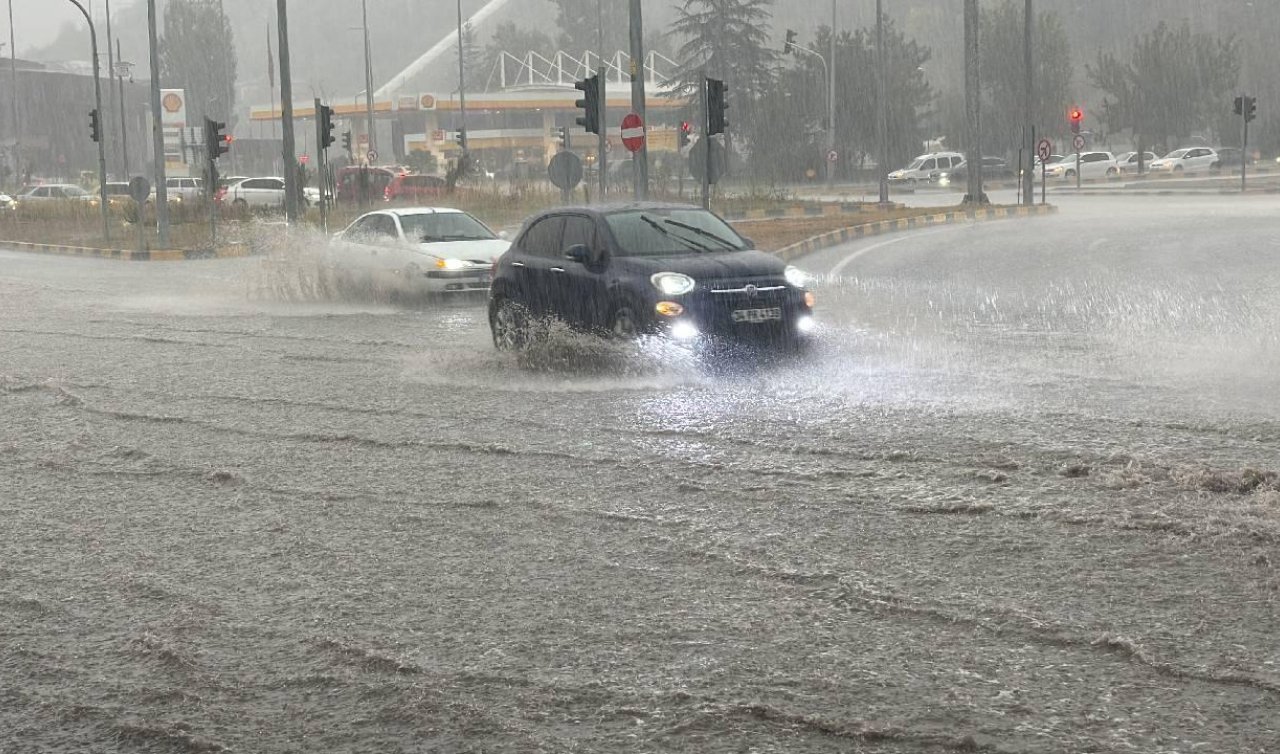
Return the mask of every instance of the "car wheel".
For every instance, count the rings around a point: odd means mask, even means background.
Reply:
[[[627,305],[622,305],[615,310],[609,320],[609,333],[613,338],[627,340],[636,338],[640,333],[640,325],[633,309]]]
[[[247,209],[248,205],[247,201],[242,198],[237,198],[232,203],[235,208],[242,211]]]
[[[495,347],[501,351],[520,351],[527,347],[530,339],[530,324],[528,310],[521,304],[506,298],[496,298],[491,305],[490,324]]]
[[[1119,175],[1119,170],[1116,168],[1108,168],[1105,175],[1109,178],[1113,178]]]
[[[1064,178],[1069,179],[1074,178],[1077,173],[1073,170],[1067,170],[1064,174]]]
[[[1177,173],[1182,173],[1185,169],[1180,165],[1174,167],[1174,172]]]

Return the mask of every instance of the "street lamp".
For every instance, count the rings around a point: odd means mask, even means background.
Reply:
[[[91,38],[92,58],[95,98],[95,106],[100,119],[103,116],[98,53],[95,27],[89,14],[79,0],[68,0],[81,12],[89,26]],[[100,196],[99,196],[104,238],[105,242],[110,242],[108,211],[106,188],[106,165],[104,141],[100,134],[97,144],[99,163]]]
[[[833,182],[834,164],[829,158],[829,153],[834,150],[834,80],[832,76],[832,68],[820,53],[797,44],[791,44],[790,49],[795,52],[802,52],[816,57],[822,64],[824,72],[824,78],[828,83],[828,120],[826,132],[826,145],[828,153],[824,158],[826,162],[826,178],[829,185]],[[832,31],[833,39],[835,32],[833,25]],[[833,40],[832,46],[834,50],[835,45]]]

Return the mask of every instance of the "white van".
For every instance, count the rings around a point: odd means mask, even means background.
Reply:
[[[888,173],[888,179],[891,184],[904,185],[912,188],[918,184],[935,182],[942,172],[948,172],[964,163],[965,159],[962,154],[955,152],[939,152],[918,156],[905,168]]]

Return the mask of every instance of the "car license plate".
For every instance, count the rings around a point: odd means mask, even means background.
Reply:
[[[734,310],[731,314],[735,323],[760,323],[770,321],[782,320],[782,312],[780,307],[773,307],[771,308],[763,308]]]

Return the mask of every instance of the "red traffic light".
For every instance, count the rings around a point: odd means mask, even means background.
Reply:
[[[1084,116],[1083,111],[1079,108],[1071,108],[1069,115],[1069,119],[1074,123],[1078,123],[1082,120]]]
[[[683,133],[687,134],[691,133],[692,129],[692,125],[689,121],[685,121],[681,123],[680,128]]]

